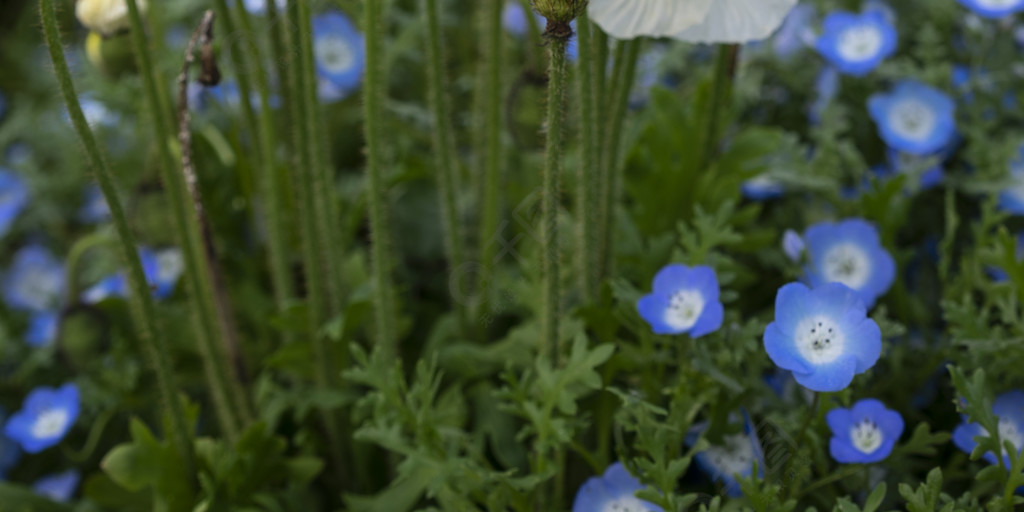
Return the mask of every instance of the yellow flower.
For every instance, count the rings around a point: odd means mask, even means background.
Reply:
[[[76,7],[76,17],[84,26],[105,36],[110,36],[120,31],[125,30],[130,26],[129,13],[125,0],[78,0]],[[144,12],[146,8],[146,0],[136,0],[140,10]]]

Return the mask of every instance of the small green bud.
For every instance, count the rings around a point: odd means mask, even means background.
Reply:
[[[536,11],[548,20],[549,27],[555,24],[560,25],[567,24],[584,13],[588,4],[588,0],[533,0],[533,6]]]

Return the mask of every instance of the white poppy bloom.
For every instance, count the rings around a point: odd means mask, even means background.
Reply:
[[[76,17],[84,26],[105,36],[109,36],[130,27],[129,15],[126,0],[79,0],[76,5]],[[141,12],[145,12],[146,6],[146,0],[137,0],[137,6]]]
[[[640,36],[665,37],[696,43],[741,43],[765,39],[778,28],[797,0],[591,0],[588,12],[591,19],[612,36],[621,39],[629,39]]]

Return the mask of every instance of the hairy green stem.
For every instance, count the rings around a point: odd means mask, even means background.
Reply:
[[[577,214],[576,219],[576,232],[577,284],[584,303],[589,302],[594,295],[599,277],[595,272],[596,252],[594,247],[597,223],[594,217],[598,198],[598,181],[594,175],[597,169],[596,146],[597,129],[595,122],[595,111],[593,73],[593,52],[589,18],[585,15],[577,19],[579,58],[578,66],[579,74],[578,80],[580,103],[580,150],[581,156],[577,174],[576,193]]]
[[[427,84],[429,102],[434,118],[434,125],[432,131],[438,191],[442,215],[442,228],[450,272],[462,272],[464,261],[463,239],[456,199],[457,172],[454,157],[454,143],[449,115],[451,109],[447,96],[442,39],[437,0],[427,0],[422,4],[427,28],[428,79]],[[465,307],[459,307],[460,315],[465,312]]]
[[[542,298],[540,310],[541,351],[556,364],[559,359],[560,348],[558,342],[561,290],[559,264],[558,211],[564,123],[564,107],[567,77],[567,60],[566,51],[571,32],[568,25],[549,22],[545,35],[548,39],[549,61],[546,132],[545,164],[543,169],[541,198],[542,256],[541,276],[542,280]]]
[[[131,34],[137,62],[152,115],[158,150],[162,180],[170,195],[169,201],[186,265],[186,279],[191,296],[197,301],[192,305],[196,337],[211,395],[222,430],[229,439],[235,439],[243,423],[250,417],[247,398],[237,378],[234,367],[225,363],[223,343],[231,338],[224,331],[229,323],[218,317],[214,296],[213,280],[199,234],[199,222],[186,190],[183,176],[177,171],[178,165],[171,151],[172,144],[169,99],[162,93],[150,54],[141,15],[135,0],[127,0],[127,4],[131,23]]]
[[[501,22],[502,3],[496,2],[484,2],[481,33],[485,41],[485,53],[483,59],[483,90],[482,95],[484,106],[484,151],[485,157],[479,195],[481,199],[480,220],[478,234],[478,255],[480,264],[476,292],[478,297],[486,298],[495,262],[495,245],[493,241],[497,234],[501,198],[499,193],[502,151],[501,136],[501,95],[502,91],[501,74],[503,52]],[[486,303],[485,298],[480,304]]]
[[[40,0],[40,14],[45,37],[60,89],[73,124],[108,205],[120,243],[122,255],[128,267],[128,279],[131,290],[132,315],[138,332],[138,340],[157,381],[159,398],[171,429],[169,436],[176,452],[182,463],[186,475],[190,475],[188,486],[194,489],[195,464],[190,431],[178,394],[179,390],[173,372],[170,351],[159,324],[152,295],[148,286],[132,233],[114,183],[114,176],[103,155],[81,109],[60,40],[56,8],[53,0]]]
[[[366,170],[367,196],[372,243],[371,252],[373,289],[372,294],[375,316],[375,341],[387,357],[395,357],[397,353],[397,343],[395,331],[396,315],[392,277],[391,233],[387,209],[387,191],[385,186],[381,147],[382,140],[381,125],[383,99],[387,85],[383,80],[383,65],[385,57],[382,50],[384,31],[382,20],[382,2],[370,0],[364,3],[364,22],[366,54],[366,68],[364,80],[364,125],[366,144]]]

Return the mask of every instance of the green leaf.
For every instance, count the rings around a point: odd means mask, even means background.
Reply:
[[[122,444],[113,448],[102,460],[101,466],[111,479],[126,489],[133,491],[139,491],[153,484],[157,478],[158,470],[154,465],[154,460],[148,456],[145,449],[134,444]]]
[[[862,512],[873,512],[880,507],[886,496],[887,487],[885,483],[881,482],[868,497],[866,501]]]

